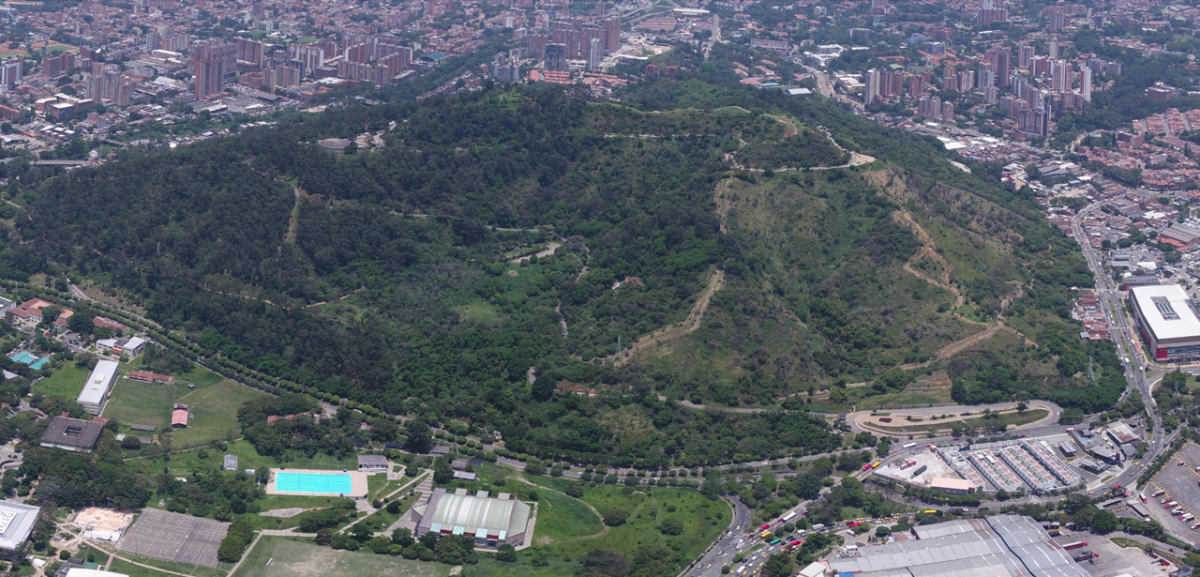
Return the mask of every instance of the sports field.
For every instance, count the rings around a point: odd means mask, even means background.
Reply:
[[[172,409],[175,403],[187,404],[193,417],[187,428],[174,430],[174,446],[178,448],[205,443],[222,438],[239,427],[236,418],[237,411],[247,401],[267,394],[200,369],[177,379],[174,385],[139,382],[122,377],[115,385],[111,400],[105,408],[103,416],[116,419],[126,425],[133,423],[156,426],[159,431],[169,430]],[[195,383],[196,389],[188,389],[187,383]]]
[[[406,560],[399,556],[379,555],[368,552],[347,552],[277,537],[263,537],[247,555],[237,573],[230,577],[324,577],[332,575],[371,576],[437,577],[449,576],[450,566],[439,563],[430,563]]]

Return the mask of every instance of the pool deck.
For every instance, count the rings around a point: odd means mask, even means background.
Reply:
[[[365,498],[368,494],[368,476],[365,472],[333,470],[284,469],[271,468],[269,480],[267,484],[266,493],[270,495],[328,496],[341,496],[358,499]],[[281,491],[276,491],[276,473],[280,472],[322,475],[348,475],[351,479],[351,492],[347,494]]]

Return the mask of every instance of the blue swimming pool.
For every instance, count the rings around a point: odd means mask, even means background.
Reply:
[[[352,480],[349,474],[322,474],[287,472],[280,471],[276,473],[275,490],[281,492],[310,493],[341,494],[348,494],[352,492]]]

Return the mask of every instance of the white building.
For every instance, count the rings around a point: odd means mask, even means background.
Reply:
[[[77,401],[85,410],[94,415],[99,415],[102,411],[112,387],[117,379],[119,363],[111,360],[99,360],[95,368],[89,376]]]

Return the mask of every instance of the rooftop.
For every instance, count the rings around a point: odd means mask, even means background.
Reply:
[[[1200,320],[1197,316],[1192,304],[1185,291],[1180,285],[1163,285],[1131,287],[1130,292],[1148,327],[1158,340],[1188,338],[1200,338]]]
[[[119,362],[110,360],[99,360],[95,368],[89,376],[77,400],[80,404],[90,404],[97,405],[102,403],[118,370]]]
[[[103,427],[100,423],[67,417],[58,416],[53,418],[42,438],[42,443],[58,446],[85,449],[89,451],[95,447]]]
[[[38,507],[4,501],[0,501],[0,529],[0,549],[15,549],[29,537],[40,510]]]
[[[1052,541],[1047,533],[1031,518],[1008,515],[1001,515],[982,519],[959,520],[921,526],[912,530],[918,538],[883,545],[858,548],[854,553],[830,560],[829,565],[835,572],[859,575],[886,575],[894,577],[1013,577],[1029,575],[1036,577],[1087,577],[1088,573],[1081,569],[1063,549]]]
[[[524,532],[530,513],[530,506],[518,500],[489,498],[486,492],[470,496],[464,489],[450,494],[443,489],[436,489],[428,507],[433,510],[427,512],[431,517],[428,521],[422,520],[421,525],[428,526],[431,531],[440,532],[445,529],[450,529],[453,534],[469,533],[478,535],[477,530],[502,539],[510,535]]]

